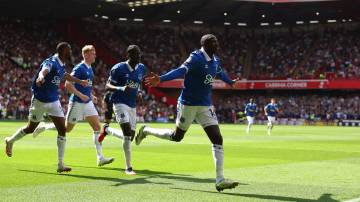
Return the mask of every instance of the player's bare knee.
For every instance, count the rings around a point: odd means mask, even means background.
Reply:
[[[61,127],[57,127],[58,135],[61,136],[66,136],[67,129],[66,129],[64,125],[64,127],[60,126]]]
[[[38,125],[38,123],[30,122],[29,122],[27,126],[23,128],[23,132],[26,134],[28,134],[33,133]]]
[[[223,144],[223,139],[221,135],[220,135],[216,137],[212,143],[214,144],[221,145]]]
[[[32,127],[26,126],[28,127],[23,128],[23,132],[26,134],[29,134],[34,132],[35,128],[36,127]]]
[[[92,127],[93,131],[100,131],[101,130],[101,126],[98,124],[96,124],[96,125]]]
[[[133,141],[135,137],[135,131],[133,130],[131,130],[131,139],[129,140]]]

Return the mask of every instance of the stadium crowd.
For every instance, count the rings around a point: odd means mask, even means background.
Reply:
[[[359,26],[347,28],[340,26],[336,27],[325,27],[320,30],[299,30],[289,33],[275,32],[270,34],[268,33],[257,36],[255,54],[253,58],[251,79],[285,79],[289,78],[296,79],[318,79],[325,78],[327,73],[333,77],[343,79],[355,79],[360,77],[360,42]]]
[[[335,74],[339,78],[351,79],[355,79],[360,77],[360,38],[359,29],[355,30],[347,30],[343,28],[326,28],[323,33],[314,49],[313,53],[309,56],[304,65],[302,69],[303,70],[301,76],[311,77],[311,75],[318,75],[324,72],[329,72]]]
[[[84,21],[85,25],[91,33],[93,35],[105,44],[115,57],[120,58],[125,58],[125,50],[128,45],[133,44],[138,44],[143,51],[142,62],[154,72],[161,74],[169,70],[178,66],[180,61],[180,56],[178,44],[176,40],[175,29],[170,27],[154,26],[127,24],[119,24],[118,22],[104,21]],[[99,32],[96,30],[104,30],[103,32]]]
[[[198,40],[203,33],[214,30],[219,39],[221,49],[220,54],[224,67],[231,76],[243,78],[247,57],[252,53],[251,79],[284,78],[318,78],[326,72],[331,72],[340,78],[360,78],[360,35],[358,29],[345,29],[341,27],[329,29],[324,29],[321,33],[313,31],[296,32],[290,35],[286,33],[259,34],[255,38],[245,31],[229,29],[215,30],[209,28],[185,26],[180,27],[136,25],[123,25],[118,22],[88,20],[83,22],[87,31],[94,37],[106,45],[116,58],[124,58],[124,49],[131,43],[139,44],[144,52],[142,61],[153,71],[160,74],[178,66],[186,57],[188,53],[198,47]],[[26,119],[31,97],[30,84],[42,60],[52,55],[57,42],[65,40],[54,29],[54,23],[43,21],[11,20],[0,18],[0,119],[6,118],[15,119]],[[284,96],[276,96],[281,107],[280,117],[312,119],[359,119],[359,96],[354,96],[298,95]],[[176,106],[169,106],[154,96],[145,94],[144,103],[138,105],[138,121],[154,121],[161,122],[174,121],[176,114]],[[215,104],[220,122],[234,122],[238,118],[238,112],[243,110],[248,97],[240,96],[232,96],[225,99],[217,99]],[[101,99],[111,64],[105,64],[99,58],[93,68],[95,76],[94,87],[95,95]],[[75,64],[81,61],[80,47],[71,42]],[[263,107],[269,100],[270,96],[256,96],[259,108]],[[62,105],[66,106],[68,96],[64,90],[61,99]],[[264,119],[263,110],[259,110],[259,118]],[[98,109],[102,109],[102,102],[97,102]],[[72,67],[70,65],[66,71],[70,72]],[[101,34],[95,30],[102,30]]]

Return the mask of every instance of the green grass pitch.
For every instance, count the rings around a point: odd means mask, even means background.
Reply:
[[[301,201],[343,201],[360,197],[360,129],[351,127],[275,126],[272,136],[266,136],[266,126],[254,126],[251,135],[245,135],[245,125],[220,125],[224,139],[225,159],[225,176],[241,182],[237,188],[219,193],[215,190],[214,183],[215,170],[209,141],[199,125],[192,125],[190,129],[181,143],[170,142],[152,137],[146,138],[140,146],[133,145],[133,167],[139,173],[135,176],[125,176],[124,171],[124,160],[121,140],[114,137],[108,137],[104,140],[103,149],[105,156],[117,158],[112,164],[97,168],[95,154],[90,127],[85,123],[79,123],[73,131],[67,135],[67,146],[65,162],[73,168],[72,172],[65,174],[56,174],[57,154],[55,132],[45,132],[34,140],[30,134],[14,144],[13,157],[9,158],[4,153],[5,145],[2,141],[2,152],[0,156],[0,201]],[[10,135],[25,123],[21,122],[0,122],[0,138]],[[175,124],[148,124],[154,127],[173,128]],[[114,122],[113,127],[119,128]]]

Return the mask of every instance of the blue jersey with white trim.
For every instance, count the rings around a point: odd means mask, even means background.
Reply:
[[[271,116],[275,117],[277,115],[278,107],[278,106],[279,105],[270,103],[266,105],[265,108],[266,111],[268,115],[266,116]]]
[[[212,106],[212,85],[216,77],[219,76],[223,80],[224,73],[221,67],[219,58],[215,56],[208,60],[204,54],[204,52],[200,50],[196,50],[190,54],[189,58],[184,62],[180,68],[186,68],[187,70],[184,80],[184,86],[178,101],[182,104],[192,106]]]
[[[257,105],[254,103],[248,103],[247,105],[246,103],[245,110],[246,116],[254,117],[256,112],[257,112]]]
[[[88,96],[89,98],[90,99],[84,102],[79,97],[74,94],[71,94],[70,99],[70,101],[74,102],[75,101],[81,103],[87,103],[91,101],[92,99],[93,80],[94,78],[93,70],[92,70],[91,66],[86,65],[84,62],[81,62],[73,68],[71,75],[81,80],[87,80],[88,82],[88,86],[84,87],[81,85],[77,83],[74,84],[75,88],[83,94]]]
[[[59,100],[59,85],[65,74],[65,65],[60,63],[59,59],[60,60],[57,55],[55,55],[51,57],[44,60],[40,66],[40,67],[33,80],[31,89],[35,98],[42,102],[46,103],[53,102]],[[47,68],[49,69],[49,73],[44,77],[44,82],[40,87],[36,85],[36,81],[38,77],[40,72],[43,68]]]
[[[130,88],[129,93],[119,90],[114,91],[111,97],[111,101],[115,104],[125,104],[132,108],[136,108],[136,99],[139,87],[141,86],[142,81],[146,74],[146,68],[144,64],[140,63],[133,69],[129,66],[127,62],[120,62],[122,63],[115,64],[112,68],[110,72],[109,83],[115,86],[126,86]]]

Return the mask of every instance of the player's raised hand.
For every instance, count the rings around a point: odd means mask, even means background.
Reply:
[[[81,86],[86,87],[90,84],[89,83],[88,80],[81,80],[80,83]]]
[[[145,85],[153,87],[157,86],[160,82],[160,76],[152,72],[151,71],[149,76],[145,78]]]

